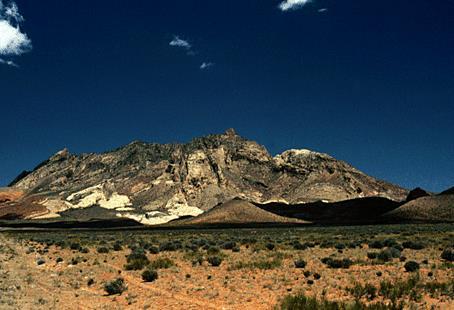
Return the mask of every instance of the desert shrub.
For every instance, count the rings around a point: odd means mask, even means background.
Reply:
[[[304,260],[300,259],[295,261],[294,260],[294,264],[296,268],[305,268],[306,264],[306,262]]]
[[[300,295],[287,296],[283,299],[278,307],[274,307],[277,309],[286,310],[353,310],[383,310],[387,309],[394,310],[399,310],[403,309],[403,305],[399,304],[396,304],[389,306],[386,304],[380,302],[368,305],[364,304],[357,300],[353,303],[348,303],[332,301],[329,301],[325,298],[320,299],[320,300],[315,297],[307,297],[303,294],[298,294]]]
[[[330,240],[326,240],[322,241],[319,245],[320,248],[330,248],[334,247],[334,242]]]
[[[382,275],[382,273],[383,272],[380,271],[376,272],[376,275],[379,277],[383,276]]]
[[[318,273],[314,273],[313,277],[314,277],[315,280],[317,280],[321,278],[321,275]]]
[[[217,247],[213,246],[209,246],[207,249],[207,253],[208,255],[212,255],[219,254],[220,253],[220,249]]]
[[[367,298],[368,300],[372,300],[376,297],[377,289],[376,287],[371,284],[367,283],[364,286],[359,283],[355,283],[355,284],[352,288],[347,288],[347,291],[351,294],[357,299],[361,299],[363,297]]]
[[[97,248],[97,252],[102,254],[103,253],[109,253],[109,249],[107,247],[103,246]]]
[[[158,274],[156,270],[152,268],[148,268],[142,272],[142,279],[146,282],[152,282],[158,279]]]
[[[56,246],[62,248],[60,249],[64,249],[66,246],[66,242],[62,240],[58,241],[55,243]]]
[[[208,263],[212,266],[215,267],[216,267],[220,266],[223,260],[221,257],[217,256],[211,256],[207,258]]]
[[[422,243],[413,241],[406,241],[402,243],[403,248],[416,250],[420,250],[425,248],[425,247]]]
[[[115,242],[113,245],[113,250],[116,251],[121,251],[123,249],[121,243],[119,242]]]
[[[265,246],[267,249],[271,251],[272,250],[276,247],[275,246],[273,243],[267,243]]]
[[[159,250],[160,252],[169,251],[178,251],[176,250],[182,249],[182,245],[180,242],[176,241],[174,242],[166,242],[162,244],[159,246]]]
[[[114,280],[105,284],[104,287],[104,289],[108,295],[121,294],[128,289],[125,283],[123,278],[118,278]]]
[[[140,270],[147,266],[150,262],[145,254],[144,250],[139,248],[137,248],[131,252],[126,258],[127,258],[127,264],[125,265],[125,269],[128,270]]]
[[[399,258],[401,255],[401,251],[398,249],[394,247],[389,247],[388,249],[390,252],[393,258]]]
[[[394,239],[385,239],[383,242],[384,246],[387,247],[393,247],[399,249],[401,249],[402,248],[400,244]]]
[[[89,253],[89,249],[86,247],[84,247],[79,250],[80,252],[85,254]]]
[[[348,243],[348,248],[353,249],[358,247],[361,248],[362,246],[360,241],[355,241]]]
[[[450,280],[452,281],[446,282],[428,282],[424,284],[424,291],[429,292],[432,298],[433,297],[437,297],[441,295],[449,296],[451,299],[454,298],[454,279]]]
[[[71,258],[70,264],[72,265],[76,265],[82,261],[82,258],[79,256]]]
[[[240,252],[240,247],[238,246],[234,246],[236,247],[232,248],[232,252],[238,252],[236,253]]]
[[[227,241],[229,242],[226,242],[222,244],[222,248],[228,250],[232,250],[235,246],[236,248],[236,243],[232,241]]]
[[[342,259],[336,259],[328,257],[322,259],[322,262],[328,266],[330,268],[343,268],[348,269],[353,263],[350,259],[346,258]]]
[[[88,279],[87,284],[87,286],[90,286],[94,284],[95,282],[93,278],[89,278],[91,279]]]
[[[377,249],[381,249],[385,247],[384,242],[379,240],[375,240],[368,244],[369,248]]]
[[[70,244],[70,249],[73,250],[79,250],[81,249],[81,245],[79,244],[80,243],[74,242]]]
[[[405,263],[404,267],[407,272],[414,272],[418,270],[419,270],[420,267],[418,263],[414,261],[409,261]]]
[[[58,263],[63,262],[63,258],[59,257],[56,259],[56,263]]]
[[[382,296],[392,301],[393,305],[399,299],[405,296],[409,297],[413,300],[417,300],[421,297],[417,289],[420,279],[418,273],[404,281],[398,281],[394,282],[386,281],[381,281],[379,291]]]
[[[343,243],[336,243],[334,247],[339,250],[342,250],[346,248],[345,244]]]
[[[150,246],[149,245],[148,250],[150,253],[151,254],[159,254],[159,252],[160,252],[158,247],[154,246]]]
[[[38,258],[36,262],[38,266],[39,265],[45,264],[45,260],[41,258],[39,258],[39,260]]]
[[[454,248],[447,248],[446,250],[445,248],[441,254],[441,258],[447,261],[452,262],[454,261]]]
[[[401,256],[399,259],[400,262],[402,262],[406,261],[407,258],[405,256]]]
[[[371,259],[376,259],[378,255],[378,253],[376,252],[368,252],[367,255],[368,258]]]
[[[154,269],[166,269],[171,267],[175,265],[174,261],[169,258],[159,258],[151,262],[150,267]]]
[[[295,250],[304,250],[308,248],[308,246],[304,244],[302,244],[298,241],[297,241],[292,244],[292,245]]]
[[[303,272],[303,273],[306,278],[310,276],[311,274],[311,272],[307,270]]]
[[[378,253],[377,258],[379,260],[382,262],[387,262],[392,260],[393,258],[393,254],[388,248],[383,250],[382,250]]]

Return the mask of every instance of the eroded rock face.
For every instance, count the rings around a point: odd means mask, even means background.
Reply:
[[[197,215],[217,205],[238,197],[254,202],[283,201],[290,203],[310,202],[319,200],[336,201],[360,197],[381,196],[396,200],[404,200],[408,191],[391,184],[369,177],[351,166],[328,155],[307,150],[290,150],[272,157],[263,146],[239,136],[231,129],[224,134],[197,138],[186,144],[155,144],[135,142],[107,153],[74,155],[65,150],[59,152],[41,164],[33,171],[15,179],[12,188],[24,192],[49,210],[49,214],[58,216],[59,212],[68,208],[87,208],[95,206],[117,211],[117,216],[134,218],[146,223],[161,222],[188,215]]]

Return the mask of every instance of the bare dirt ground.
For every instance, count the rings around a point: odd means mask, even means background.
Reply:
[[[377,302],[389,303],[386,296],[379,294],[380,282],[387,281],[393,283],[406,280],[416,274],[404,270],[404,262],[397,257],[387,262],[378,263],[368,258],[367,253],[371,251],[366,243],[354,248],[338,246],[359,237],[354,230],[339,236],[339,230],[318,233],[315,229],[310,231],[261,231],[249,230],[230,232],[181,233],[176,232],[144,233],[89,232],[0,233],[0,309],[272,309],[278,306],[284,296],[300,293],[343,302],[360,300],[366,304]],[[452,283],[446,287],[451,290],[454,277],[452,263],[448,263],[440,258],[441,249],[453,243],[453,227],[441,231],[415,232],[426,240],[425,248],[418,250],[404,248],[400,255],[420,263],[418,297],[404,295],[399,298],[405,302],[405,308],[415,307],[419,309],[454,309],[453,292],[425,290],[422,285],[428,283]],[[158,279],[153,282],[143,282],[140,270],[132,271],[125,270],[126,256],[132,252],[127,245],[146,242],[162,246],[166,242],[189,241],[195,239],[205,238],[221,249],[216,255],[224,260],[219,267],[213,267],[206,261],[207,251],[182,248],[170,251],[162,250],[155,255],[146,250],[148,259],[152,262],[159,258],[169,258],[175,265],[158,271]],[[128,289],[120,295],[108,296],[104,290],[104,284],[119,277],[123,278]],[[365,295],[355,298],[348,289],[357,283],[363,285],[367,283],[377,288],[376,296],[372,298]],[[348,268],[330,268],[322,262],[321,257],[351,258],[353,264]],[[304,249],[294,249],[289,242],[296,239],[302,243],[309,240],[319,240],[322,245],[312,245]],[[381,237],[368,232],[374,240],[392,236],[399,240],[399,232],[384,232]],[[70,249],[68,245],[76,240],[88,251]],[[236,242],[235,251],[223,249],[223,242]],[[302,258],[307,264],[304,268],[295,268],[294,261]],[[117,251],[112,250],[112,243],[121,241],[122,249]],[[337,240],[333,246],[322,246],[325,240]],[[97,253],[100,245],[109,249],[109,253]],[[57,239],[66,241],[66,247],[56,246]],[[415,239],[409,232],[401,238]],[[196,258],[201,258],[202,264],[193,264]],[[91,285],[87,284],[91,278],[95,282]],[[314,277],[314,273],[318,273],[320,278]]]

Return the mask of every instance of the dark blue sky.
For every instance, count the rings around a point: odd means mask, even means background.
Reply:
[[[437,192],[454,185],[454,0],[364,1],[315,0],[298,10],[284,12],[278,9],[279,0],[203,1],[64,1],[58,0],[34,1],[16,0],[18,7],[25,20],[20,29],[32,40],[33,50],[13,59],[20,67],[0,64],[0,104],[1,108],[0,185],[5,185],[22,170],[30,168],[66,146],[73,153],[105,151],[138,139],[151,142],[185,142],[196,136],[222,132],[233,126],[238,133],[265,145],[272,155],[289,148],[307,148],[328,153],[351,164],[369,174],[410,188],[420,186]],[[191,49],[168,45],[175,35],[191,44]],[[203,62],[216,64],[204,70],[199,68]]]

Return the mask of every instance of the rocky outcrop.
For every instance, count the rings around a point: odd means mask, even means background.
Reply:
[[[232,129],[223,134],[197,138],[186,144],[159,144],[136,141],[115,150],[100,154],[71,154],[66,149],[57,153],[28,173],[24,173],[13,182],[12,189],[26,193],[26,197],[48,209],[47,217],[58,217],[67,210],[99,207],[111,210],[120,217],[128,217],[148,224],[159,223],[187,215],[194,216],[237,197],[253,202],[262,203],[273,201],[281,201],[294,204],[321,200],[332,202],[361,197],[379,196],[395,200],[404,200],[408,191],[396,186],[370,177],[346,163],[328,155],[307,150],[290,150],[273,157],[263,146],[239,136]]]

